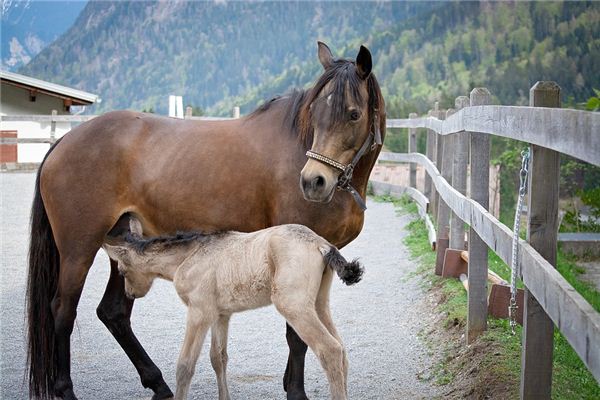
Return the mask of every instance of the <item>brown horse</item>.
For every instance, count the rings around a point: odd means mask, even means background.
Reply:
[[[312,88],[273,99],[247,117],[229,121],[201,121],[179,120],[132,112],[111,112],[76,127],[51,148],[38,171],[32,214],[28,288],[28,355],[30,396],[45,399],[55,396],[75,400],[70,372],[70,337],[76,316],[76,309],[89,268],[106,235],[126,212],[141,220],[144,232],[154,235],[193,230],[213,231],[220,230],[254,231],[271,226],[290,223],[306,225],[339,248],[354,240],[363,226],[362,200],[366,193],[368,177],[377,157],[385,128],[385,107],[377,81],[371,72],[372,64],[370,52],[362,45],[355,62],[334,58],[326,44],[319,43],[318,56],[325,70]],[[154,399],[171,398],[172,392],[132,331],[130,321],[133,302],[125,295],[123,278],[119,275],[116,262],[111,259],[111,273],[105,293],[97,309],[98,316],[111,332],[138,371],[143,386],[154,391]],[[288,398],[304,399],[304,360],[307,347],[288,324],[286,336],[290,350],[284,383]]]

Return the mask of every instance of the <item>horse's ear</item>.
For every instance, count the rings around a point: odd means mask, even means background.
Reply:
[[[333,63],[333,56],[330,49],[329,48],[326,44],[320,41],[318,41],[318,57],[320,62],[324,68],[324,69],[328,69]]]
[[[362,79],[366,79],[370,75],[372,68],[372,59],[370,51],[365,47],[361,45],[359,52],[356,59],[356,63],[357,71],[359,75]]]
[[[138,219],[134,217],[130,217],[129,224],[129,226],[131,234],[140,237],[144,236],[143,235],[143,231],[141,223]]]

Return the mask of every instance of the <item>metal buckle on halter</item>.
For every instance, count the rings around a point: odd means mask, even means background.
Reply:
[[[354,167],[354,165],[350,164],[348,164],[338,178],[338,182],[337,186],[340,190],[342,189],[347,190],[348,186],[350,186],[350,183],[352,179]]]

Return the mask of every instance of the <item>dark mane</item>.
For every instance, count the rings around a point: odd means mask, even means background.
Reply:
[[[221,237],[225,232],[206,233],[202,232],[178,232],[174,235],[170,235],[147,238],[142,238],[137,235],[131,234],[129,231],[124,237],[125,242],[129,244],[137,253],[142,254],[150,249],[161,251],[176,247],[181,247],[195,242],[199,242],[205,244],[216,238]]]
[[[296,135],[309,146],[312,139],[312,131],[310,109],[310,105],[318,98],[325,86],[332,82],[333,89],[326,96],[332,95],[332,127],[344,121],[347,106],[345,92],[348,86],[350,96],[354,102],[360,103],[364,100],[359,90],[362,81],[357,72],[355,63],[349,60],[338,59],[333,62],[331,67],[327,68],[317,81],[313,87],[305,90],[295,89],[281,96],[276,96],[263,104],[250,114],[250,118],[257,116],[267,111],[277,104],[283,104],[285,108],[284,126]],[[372,72],[367,79],[369,115],[369,126],[372,126],[375,113],[382,109],[383,100],[379,85]],[[380,115],[380,121],[385,119],[383,115]],[[385,121],[381,129],[385,130]]]

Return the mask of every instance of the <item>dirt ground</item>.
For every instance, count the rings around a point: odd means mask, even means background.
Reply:
[[[496,357],[503,357],[504,353],[491,341],[480,338],[474,341],[471,345],[467,345],[465,336],[466,328],[463,321],[455,319],[449,321],[445,313],[440,311],[439,305],[447,301],[440,286],[433,286],[427,293],[424,301],[438,311],[426,330],[422,332],[422,337],[426,338],[429,347],[434,351],[440,354],[438,365],[433,368],[434,379],[438,384],[451,375],[450,382],[441,386],[442,392],[440,399],[468,399],[472,400],[497,399],[501,400],[518,399],[518,393],[519,383],[510,376],[500,374],[493,366]]]
[[[348,258],[359,257],[366,269],[363,281],[349,288],[338,281],[334,282],[331,295],[332,314],[347,349],[350,364],[349,381],[349,398],[354,399],[429,399],[441,397],[442,388],[431,381],[431,370],[437,362],[437,354],[427,348],[418,333],[429,327],[435,317],[435,311],[423,302],[424,294],[414,273],[416,266],[403,243],[410,215],[397,216],[393,205],[369,200],[364,229],[360,236],[341,252]],[[2,174],[0,178],[2,199],[0,233],[2,252],[0,271],[0,399],[24,399],[28,397],[25,381],[25,327],[24,302],[27,270],[28,225],[35,175],[30,173]],[[72,375],[76,393],[80,399],[147,399],[151,393],[141,386],[136,371],[110,334],[96,316],[95,309],[102,296],[108,277],[108,261],[104,252],[99,252],[88,276],[78,309],[77,321],[72,337]],[[270,307],[234,315],[230,331],[228,372],[232,399],[285,399],[281,383],[288,352],[285,340],[285,321]],[[186,310],[169,282],[158,281],[146,297],[136,301],[132,319],[132,327],[150,355],[160,368],[171,389],[175,386],[175,363],[183,337]],[[191,398],[217,398],[216,381],[207,354],[207,339],[191,387]],[[306,366],[306,387],[310,399],[328,398],[328,385],[316,357],[309,351]]]

